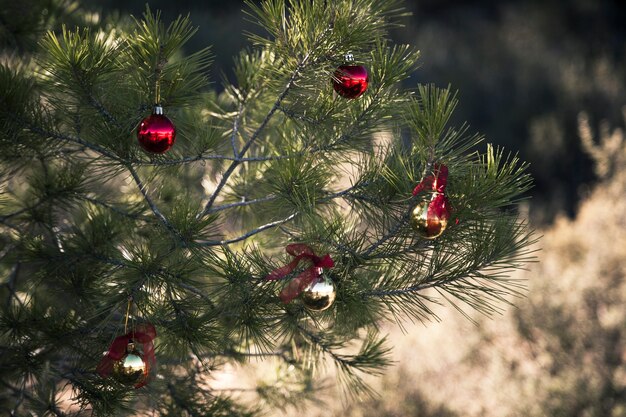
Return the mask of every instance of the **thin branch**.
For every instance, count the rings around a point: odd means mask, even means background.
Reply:
[[[403,217],[385,234],[381,238],[375,242],[367,249],[360,255],[364,258],[366,258],[374,251],[380,246],[388,240],[394,237],[406,223],[409,219],[412,210],[407,211]]]
[[[18,276],[20,265],[18,261],[12,268],[6,285],[9,291],[9,294],[7,298],[6,304],[7,310],[11,304],[11,300],[12,296],[23,308],[23,304],[21,300],[18,296],[16,292],[16,281]]]
[[[257,204],[265,202],[277,200],[280,197],[271,195],[269,196],[263,197],[251,200],[244,200],[239,202],[222,205],[213,207],[209,210],[207,214],[213,213],[232,208],[241,207]],[[326,202],[337,198],[344,197],[350,197],[348,194],[352,191],[358,188],[363,187],[368,185],[370,183],[360,183],[362,184],[357,184],[338,192],[330,194],[327,196],[320,199],[319,202]]]
[[[25,390],[15,387],[8,383],[4,381],[0,381],[3,385],[9,389],[15,394],[19,395],[23,395],[23,396],[31,401],[36,402],[47,405],[47,410],[52,412],[58,417],[70,417],[58,408],[55,404],[51,404],[40,399],[35,397]]]
[[[27,129],[32,132],[41,135],[39,136],[50,137],[59,140],[79,144],[96,152],[103,156],[121,163],[125,163],[126,161],[111,152],[105,148],[98,145],[84,140],[78,137],[71,136],[62,134],[57,132],[47,131],[39,127],[35,126],[28,126]]]
[[[123,216],[133,219],[139,219],[148,220],[148,218],[144,216],[137,214],[133,214],[98,199],[85,196],[80,195],[82,196],[78,196],[79,199],[90,202],[94,204],[99,205],[108,209]]]
[[[210,214],[231,208],[247,206],[256,204],[264,202],[276,200],[279,197],[270,195],[270,196],[255,199],[251,200],[246,200],[234,203],[227,204],[213,207],[206,213]]]
[[[320,202],[324,202],[332,200],[338,198],[349,197],[349,194],[353,191],[360,188],[368,186],[371,183],[366,181],[367,182],[357,183],[341,191],[330,194],[324,198],[320,199]]]
[[[168,381],[167,385],[168,389],[172,398],[176,404],[177,405],[182,409],[188,413],[191,417],[201,417],[197,412],[189,407],[177,394],[176,389],[172,383]]]
[[[242,241],[250,237],[262,232],[266,230],[283,224],[288,222],[297,216],[298,213],[295,213],[283,219],[277,221],[271,222],[252,230],[236,238],[218,241],[211,241],[197,242],[198,245],[203,246],[217,246],[226,245]]]
[[[141,180],[138,175],[135,169],[130,165],[128,165],[127,168],[134,180],[147,203],[152,211],[155,215],[161,222],[173,235],[182,240],[177,230],[167,219],[161,212],[148,194],[146,190],[145,185]]]
[[[336,146],[345,142],[351,138],[355,133],[357,129],[358,123],[365,119],[365,116],[371,111],[374,104],[377,104],[376,100],[381,90],[377,90],[376,92],[372,94],[372,99],[368,105],[361,112],[354,120],[350,127],[335,140],[327,145],[314,147],[308,152],[314,153],[328,151],[332,150]]]
[[[80,68],[73,65],[72,68],[72,72],[78,84],[81,88],[87,99],[89,103],[104,119],[110,123],[114,124],[117,128],[122,129],[122,125],[118,121],[93,94],[88,83],[85,82],[85,78],[83,73],[81,73]]]
[[[148,166],[161,166],[180,165],[194,162],[212,160],[220,160],[235,161],[240,163],[247,162],[261,162],[285,159],[291,157],[287,155],[274,156],[241,158],[215,154],[209,154],[207,155],[202,155],[185,157],[178,159],[169,159],[154,161],[147,161],[136,159],[130,160],[129,162],[135,165]]]
[[[35,208],[39,206],[45,202],[47,198],[43,198],[38,201],[33,206],[27,207],[24,208],[11,213],[3,216],[0,216],[0,222],[3,222],[19,215]]]
[[[22,232],[20,228],[19,227],[12,224],[1,218],[0,219],[0,224],[1,224],[16,231],[20,233]]]
[[[199,289],[186,283],[178,282],[176,285],[185,289],[189,291],[198,296],[207,302],[211,307],[215,306],[214,302],[203,292]]]
[[[368,297],[382,297],[395,296],[418,292],[429,288],[440,287],[453,283],[459,279],[472,278],[472,273],[473,274],[480,274],[478,277],[474,276],[473,278],[482,278],[487,279],[490,277],[478,272],[499,263],[500,261],[497,257],[494,259],[488,259],[476,265],[472,265],[471,268],[467,268],[460,270],[455,274],[449,275],[445,279],[431,280],[434,274],[433,272],[422,279],[429,281],[413,285],[405,288],[388,290],[375,290],[362,293],[363,296]]]
[[[320,122],[308,117],[303,115],[299,115],[292,111],[280,105],[279,110],[288,117],[295,120],[300,120],[313,125],[318,125],[321,123]]]
[[[308,53],[297,66],[283,90],[259,126],[242,148],[237,157],[241,159],[256,140],[267,125],[293,86],[297,77],[299,76],[310,56]],[[198,217],[204,217],[211,208],[219,194],[236,168],[241,163],[237,160],[234,160],[223,175],[221,180],[205,206],[204,210]]]
[[[434,287],[442,283],[441,282],[433,281],[433,282],[418,284],[410,286],[405,288],[389,290],[379,290],[369,291],[362,294],[363,296],[368,297],[382,297],[395,296],[418,292],[426,289]]]
[[[115,125],[118,129],[122,129],[123,127],[111,113],[105,108],[103,104],[98,101],[90,92],[87,96],[90,103],[106,121]]]
[[[339,355],[335,353],[329,344],[325,342],[322,338],[318,336],[302,325],[298,323],[297,328],[312,342],[317,345],[326,353],[330,355],[332,359],[339,363],[341,363],[345,365],[349,365],[348,361],[347,361]]]
[[[388,240],[394,237],[406,223],[409,219],[415,202],[418,197],[414,196],[410,200],[409,209],[398,222],[396,225],[395,225],[385,234],[377,241],[364,251],[362,255],[363,258],[368,258],[370,254]],[[425,173],[430,171],[432,167],[433,163],[433,157],[431,156],[425,167]]]
[[[243,103],[240,103],[238,107],[237,113],[234,119],[231,137],[231,143],[233,151],[233,154],[235,158],[238,156],[237,142],[237,138],[239,125],[239,121],[242,114],[243,107]]]

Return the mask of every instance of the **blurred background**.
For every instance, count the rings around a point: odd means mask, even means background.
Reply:
[[[465,0],[416,0],[405,2],[412,15],[391,35],[396,43],[410,43],[422,51],[421,65],[405,86],[412,89],[418,82],[452,86],[460,91],[455,123],[468,122],[472,130],[484,133],[488,141],[520,154],[522,159],[530,162],[536,185],[527,204],[530,222],[543,236],[536,266],[514,277],[525,280],[529,289],[527,299],[512,300],[516,307],[503,306],[502,317],[487,319],[476,315],[474,324],[449,307],[439,310],[441,322],[409,325],[406,335],[389,325],[398,364],[382,379],[374,381],[382,396],[347,408],[328,394],[332,406],[324,408],[324,415],[381,416],[626,416],[626,288],[623,283],[626,272],[626,143],[622,132],[626,119],[626,5],[620,0]],[[145,0],[0,0],[0,44],[4,59],[33,52],[40,32],[67,24],[112,25],[125,20],[129,14],[139,17],[145,9]],[[210,75],[218,92],[223,77],[230,78],[231,59],[248,44],[243,32],[258,30],[246,17],[242,0],[150,0],[150,8],[162,10],[165,21],[188,12],[199,31],[189,44],[187,53],[212,44],[215,62]]]

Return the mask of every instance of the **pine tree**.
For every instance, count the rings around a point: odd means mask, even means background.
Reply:
[[[247,4],[250,18],[259,24],[261,34],[250,34],[251,47],[235,57],[233,83],[223,79],[223,94],[213,92],[205,75],[212,58],[208,48],[186,56],[180,50],[195,31],[188,18],[180,17],[168,25],[148,9],[142,19],[110,29],[66,28],[43,36],[33,61],[12,61],[0,66],[0,223],[3,231],[0,255],[1,291],[1,410],[19,415],[127,415],[147,411],[166,416],[249,416],[315,399],[324,363],[336,366],[339,387],[356,396],[369,391],[361,375],[382,373],[390,365],[389,350],[379,326],[382,321],[424,321],[435,318],[431,306],[443,300],[460,309],[465,305],[487,315],[499,311],[523,286],[507,276],[530,260],[532,234],[515,210],[531,183],[523,162],[483,142],[465,126],[449,126],[457,101],[455,92],[426,84],[408,92],[398,87],[417,67],[419,52],[407,45],[391,45],[387,33],[404,15],[400,2],[387,0],[270,0]],[[137,390],[95,371],[114,338],[149,322],[156,328],[156,365],[146,386]],[[278,294],[312,265],[305,260],[283,279],[269,280],[271,273],[294,259],[284,251],[292,243],[307,244],[319,257],[328,254],[335,265],[322,271],[336,288],[336,302],[323,312],[307,308],[299,297],[285,304]],[[251,358],[263,358],[290,370],[285,380],[257,385],[255,393],[261,401],[252,405],[211,387],[211,372],[229,363],[249,364]],[[445,194],[453,208],[449,226],[437,239],[425,239],[410,225],[413,209],[439,194],[429,189],[412,196],[413,187],[440,174],[444,165],[450,171]],[[146,153],[137,143],[137,127],[157,101],[177,127],[177,143],[165,154]],[[336,94],[330,84],[349,53],[369,69],[369,89],[353,101]]]

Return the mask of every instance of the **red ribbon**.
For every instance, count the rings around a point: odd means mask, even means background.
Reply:
[[[434,173],[427,176],[414,188],[413,193],[414,196],[423,191],[430,189],[436,193],[429,203],[427,216],[430,218],[435,216],[441,219],[448,220],[451,216],[452,208],[445,194],[445,190],[447,185],[448,173],[448,169],[446,165],[440,164],[434,164]],[[458,218],[455,222],[458,223]]]
[[[294,299],[309,285],[313,282],[321,275],[323,268],[330,268],[334,267],[334,262],[328,253],[322,257],[317,256],[311,248],[305,244],[289,244],[286,248],[286,252],[295,257],[290,263],[271,272],[265,279],[270,281],[280,279],[285,277],[296,269],[301,260],[308,259],[312,262],[312,266],[302,272],[290,282],[281,292],[279,296],[283,303],[288,303]]]
[[[122,359],[127,352],[127,347],[130,341],[134,342],[138,342],[142,344],[143,355],[143,359],[146,363],[146,368],[145,375],[147,376],[133,387],[140,388],[147,384],[150,371],[156,364],[156,360],[153,341],[157,336],[155,327],[149,323],[137,325],[135,330],[114,339],[106,355],[101,360],[96,369],[97,373],[104,378],[108,377],[112,372],[114,363]]]
[[[434,164],[434,173],[427,176],[414,188],[413,193],[414,196],[423,191],[427,189],[430,189],[439,193],[443,194],[447,185],[448,169],[446,165],[440,164]]]

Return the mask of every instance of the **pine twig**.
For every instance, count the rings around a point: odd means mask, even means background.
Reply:
[[[11,304],[11,298],[15,298],[16,301],[22,306],[24,305],[18,296],[15,289],[16,287],[16,282],[19,272],[20,264],[18,261],[12,268],[7,282],[5,284],[9,290],[9,294],[7,298],[6,304],[7,310]]]
[[[117,128],[122,129],[122,126],[119,122],[93,94],[90,89],[83,76],[79,71],[79,68],[72,66],[72,72],[78,84],[81,88],[87,99],[87,100],[92,107],[108,122],[115,125]]]
[[[248,238],[264,231],[278,226],[288,222],[297,216],[298,213],[295,213],[283,219],[268,223],[252,230],[238,237],[232,239],[228,239],[219,241],[212,241],[196,242],[200,246],[219,246],[226,245],[242,241]]]
[[[406,223],[410,217],[411,211],[410,209],[391,229],[378,240],[375,242],[367,249],[361,254],[361,257],[366,258],[374,251],[384,243],[388,240],[394,237]]]
[[[413,285],[405,288],[389,290],[378,290],[370,291],[363,293],[363,296],[368,297],[385,297],[402,295],[412,293],[419,292],[423,290],[437,286],[441,284],[441,282],[433,281],[432,282]]]
[[[31,401],[41,403],[43,404],[43,401],[35,397],[29,393],[24,389],[19,389],[4,381],[0,381],[2,384],[4,386],[10,390],[15,394],[22,395]],[[55,404],[47,404],[47,410],[53,413],[58,417],[69,417],[69,415],[60,410]]]
[[[242,114],[243,108],[243,103],[240,103],[238,107],[237,113],[235,117],[234,118],[232,131],[231,138],[231,144],[233,152],[235,159],[238,155],[237,143],[237,138],[239,126],[239,121]]]
[[[12,224],[5,220],[1,218],[0,219],[0,224],[1,224],[20,233],[22,233],[22,230],[17,226]]]
[[[210,214],[224,210],[237,207],[242,207],[275,200],[279,197],[270,195],[268,196],[251,200],[246,200],[239,202],[227,204],[219,206],[213,207],[209,210],[207,214]]]
[[[139,219],[148,220],[147,217],[137,214],[133,214],[126,211],[118,207],[116,207],[110,204],[95,198],[90,197],[81,195],[78,198],[106,208],[112,211],[125,217],[132,219]]]
[[[366,250],[363,253],[361,257],[368,258],[370,254],[388,240],[394,237],[406,223],[410,218],[413,207],[416,197],[414,196],[410,198],[409,209],[398,222],[397,224],[393,226],[390,230],[374,243]],[[433,163],[433,158],[434,150],[431,150],[431,155],[425,167],[425,173],[430,171],[434,162]]]
[[[123,164],[127,162],[122,159],[108,150],[98,145],[84,140],[79,137],[76,137],[55,132],[45,130],[36,126],[28,126],[27,129],[44,137],[51,137],[58,140],[63,141],[75,143],[92,150],[103,156],[116,161]]]
[[[180,240],[182,241],[180,235],[176,229],[167,219],[158,208],[147,192],[145,185],[139,177],[135,169],[130,165],[128,165],[127,168],[134,180],[144,198],[152,211],[155,215],[166,228],[169,231]]]
[[[238,154],[238,158],[242,158],[256,140],[267,125],[293,86],[297,78],[300,74],[309,58],[311,54],[307,54],[300,62],[295,69],[285,87],[278,97],[274,104],[265,117],[259,126],[242,148]],[[238,160],[234,160],[223,175],[220,182],[206,204],[204,210],[198,217],[205,217],[221,191],[234,171],[240,163]]]
[[[199,154],[201,155],[185,157],[178,159],[167,159],[155,161],[149,161],[134,159],[127,161],[134,165],[139,166],[166,166],[181,165],[195,162],[213,160],[235,161],[240,163],[247,162],[262,162],[271,161],[289,158],[289,155],[251,157],[245,158],[234,157],[216,154],[209,154],[205,155]]]

